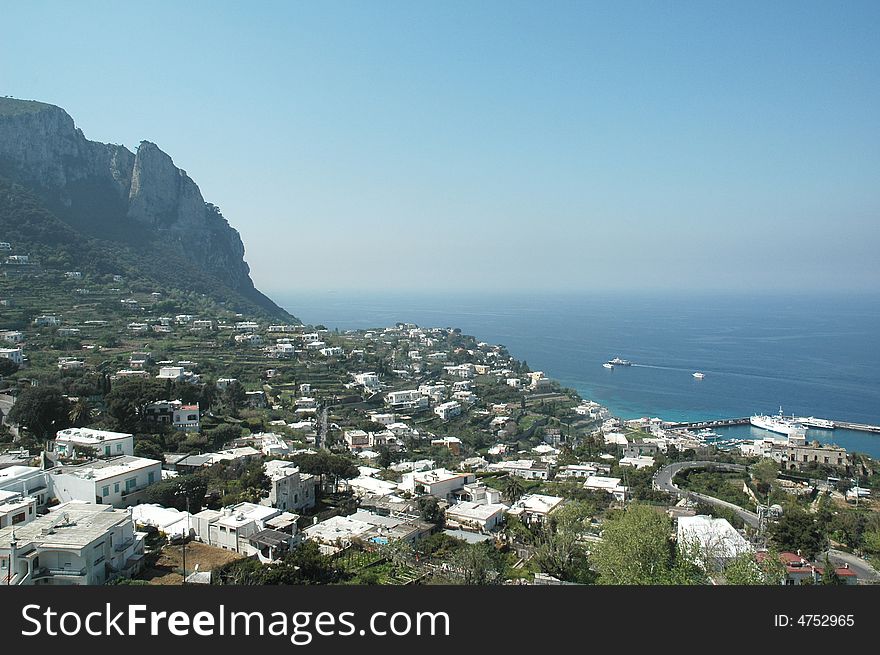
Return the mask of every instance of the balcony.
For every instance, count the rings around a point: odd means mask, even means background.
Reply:
[[[59,577],[82,577],[86,575],[86,568],[84,567],[80,569],[66,568],[55,568],[41,567],[32,572],[32,578],[35,579],[58,576]]]

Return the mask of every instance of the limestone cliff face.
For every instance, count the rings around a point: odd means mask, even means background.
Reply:
[[[196,183],[153,143],[143,140],[134,154],[123,146],[89,141],[62,108],[42,103],[0,98],[0,172],[13,177],[18,181],[41,189],[68,207],[75,202],[73,190],[77,183],[98,183],[101,188],[113,189],[125,211],[117,220],[134,222],[150,227],[167,245],[234,290],[249,296],[255,294],[263,298],[254,288],[244,256],[244,247],[238,232],[231,227],[216,207],[205,202]]]

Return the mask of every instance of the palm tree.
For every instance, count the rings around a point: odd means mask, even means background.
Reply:
[[[70,423],[75,427],[82,427],[89,423],[92,417],[93,409],[87,400],[83,399],[79,399],[71,408],[68,415]]]
[[[509,473],[504,483],[504,493],[512,502],[516,502],[524,493],[524,487],[520,477]]]

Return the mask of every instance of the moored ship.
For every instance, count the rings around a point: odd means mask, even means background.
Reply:
[[[806,429],[803,425],[788,419],[786,419],[783,415],[781,406],[778,416],[758,415],[754,415],[750,417],[750,424],[753,426],[788,436],[790,441],[799,442],[805,442],[806,436]]]
[[[833,421],[825,419],[818,418],[812,417],[804,417],[798,418],[798,422],[802,425],[815,428],[824,429],[835,429],[836,425]]]

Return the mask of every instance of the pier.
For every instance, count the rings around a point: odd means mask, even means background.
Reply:
[[[713,419],[695,422],[687,422],[671,423],[667,426],[673,429],[680,428],[684,428],[688,429],[695,428],[711,428],[740,425],[747,425],[751,422],[749,417],[743,418]]]
[[[670,429],[682,428],[686,429],[699,428],[711,428],[740,425],[750,425],[750,417],[742,417],[744,418],[713,419],[695,422],[683,422],[666,424]],[[857,431],[868,432],[880,434],[880,426],[856,423],[844,421],[834,420],[835,428],[839,428]],[[784,417],[790,420],[797,420],[797,417]],[[807,428],[810,429],[824,429],[822,428]]]

